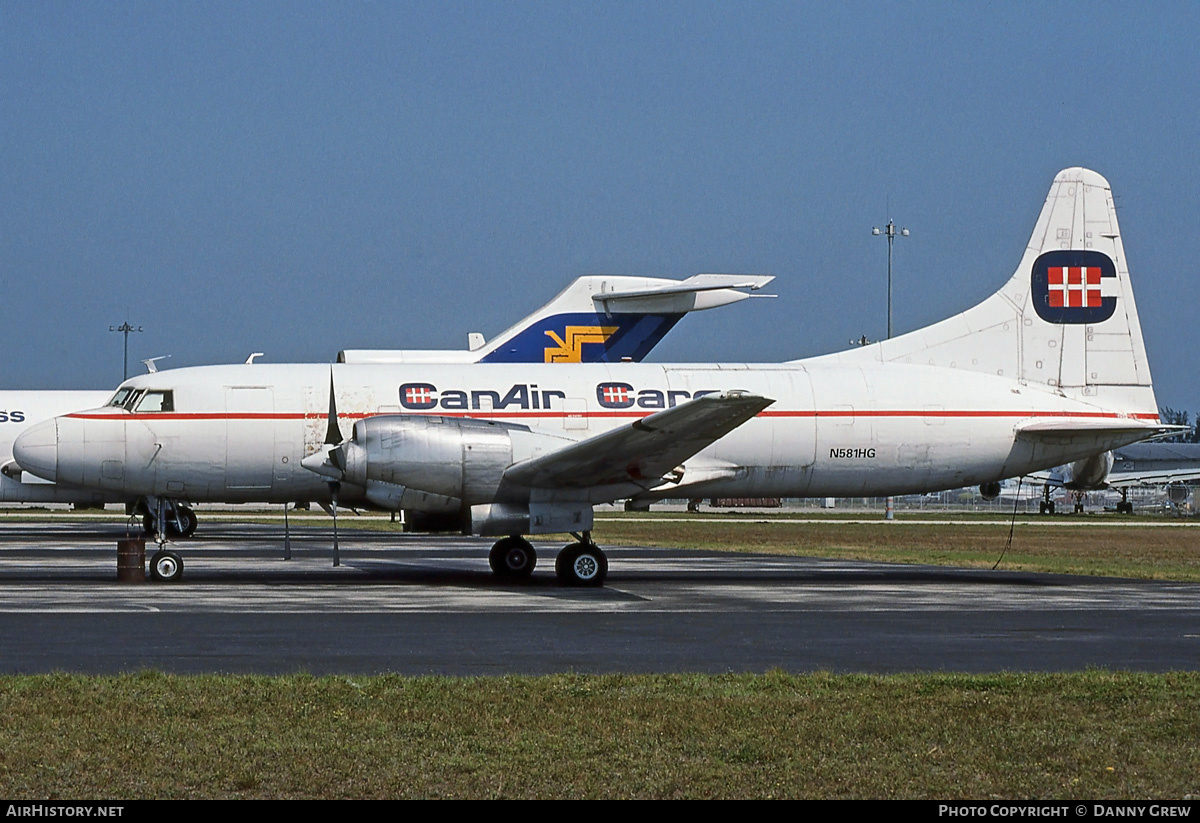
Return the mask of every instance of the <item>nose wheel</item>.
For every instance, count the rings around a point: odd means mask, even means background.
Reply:
[[[153,555],[150,562],[150,573],[153,580],[160,582],[177,582],[181,580],[183,569],[183,561],[177,553],[169,550],[160,550]]]

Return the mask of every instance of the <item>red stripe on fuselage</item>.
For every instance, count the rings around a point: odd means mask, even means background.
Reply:
[[[1138,413],[1123,415],[1113,412],[954,410],[765,410],[758,413],[758,417],[808,418],[889,417],[950,418],[1019,418],[1036,417],[1146,420],[1159,423],[1158,413]],[[365,413],[339,413],[338,418],[355,420],[384,415],[440,416],[489,419],[506,418],[644,418],[662,410],[597,411],[572,413],[563,411],[523,411],[519,412],[487,411],[455,412],[432,409],[420,411],[400,411]],[[71,418],[97,420],[325,420],[328,414],[318,413],[215,412],[210,413],[157,412],[153,413],[72,413],[64,416]]]

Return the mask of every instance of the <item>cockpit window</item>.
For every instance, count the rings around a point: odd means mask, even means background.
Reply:
[[[148,390],[137,400],[134,410],[139,413],[156,412],[174,412],[173,392]]]
[[[123,407],[134,390],[131,388],[120,388],[113,397],[106,405],[110,407]]]

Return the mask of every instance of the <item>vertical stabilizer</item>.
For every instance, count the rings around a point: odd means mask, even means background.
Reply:
[[[1121,410],[1142,413],[1156,412],[1144,344],[1110,186],[1099,173],[1079,167],[1064,170],[1056,176],[1016,273],[1000,290],[976,306],[937,324],[861,349],[830,355],[820,361],[861,362],[865,359],[944,366],[999,375]]]

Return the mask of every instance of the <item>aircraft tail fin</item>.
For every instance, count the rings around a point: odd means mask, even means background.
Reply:
[[[999,291],[970,309],[934,325],[859,349],[826,356],[848,364],[870,360],[938,365],[999,375],[1144,418],[1157,415],[1148,363],[1110,185],[1099,173],[1079,167],[1064,170],[1056,176],[1016,273]]]
[[[593,362],[640,361],[686,313],[740,302],[775,278],[761,275],[701,274],[682,280],[616,275],[592,275],[580,277],[543,306],[488,342],[473,332],[469,351],[347,350],[339,353],[338,361],[354,363]]]
[[[700,274],[681,281],[633,276],[591,275],[578,278],[546,305],[498,336],[482,350],[479,362],[616,362],[625,359],[639,362],[687,312],[712,308],[743,300],[775,278],[771,276]]]

